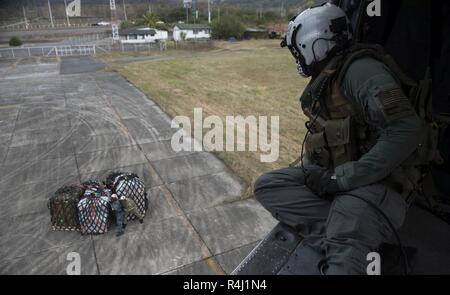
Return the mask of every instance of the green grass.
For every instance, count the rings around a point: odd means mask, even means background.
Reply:
[[[274,163],[261,163],[259,152],[220,152],[216,153],[224,162],[250,185],[258,176],[267,171],[278,168],[285,167],[295,160],[300,153],[301,143],[305,133],[304,124],[305,119],[300,110],[298,98],[308,81],[297,74],[294,61],[288,51],[274,46],[274,42],[263,41],[259,42],[252,41],[239,43],[217,55],[207,55],[196,57],[134,63],[114,68],[133,83],[155,101],[165,111],[172,116],[183,115],[193,118],[193,109],[197,107],[203,108],[204,116],[217,115],[223,119],[227,116],[280,116],[280,159]]]

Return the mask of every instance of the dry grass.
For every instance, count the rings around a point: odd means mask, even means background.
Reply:
[[[218,41],[214,42],[214,47],[229,50],[248,50],[269,49],[280,48],[280,46],[281,40],[276,40],[266,39],[264,40],[250,40],[239,42]]]
[[[133,57],[159,56],[170,55],[182,55],[184,56],[189,54],[194,55],[198,55],[210,51],[226,51],[249,50],[253,50],[273,48],[279,48],[280,40],[251,40],[240,42],[216,41],[202,45],[201,43],[196,45],[186,46],[182,48],[175,49],[171,42],[168,46],[168,50],[162,51],[156,49],[139,51],[125,51],[97,52],[96,58],[104,62],[113,62],[121,59]]]
[[[108,62],[123,58],[133,57],[148,56],[156,56],[165,55],[173,53],[174,52],[165,51],[153,50],[151,51],[130,51],[128,52],[114,51],[106,53],[104,52],[100,52],[95,55],[95,58],[105,62]]]
[[[204,116],[217,115],[224,119],[227,116],[280,116],[280,159],[274,163],[260,163],[260,153],[244,152],[217,152],[218,156],[249,184],[266,171],[287,166],[298,157],[304,135],[304,118],[300,111],[298,98],[308,81],[299,77],[290,53],[277,47],[278,41],[254,41],[217,45],[225,50],[220,54],[208,55],[196,57],[134,63],[116,69],[160,105],[162,109],[172,116],[183,115],[193,118],[193,109],[197,107],[203,108]]]
[[[186,49],[170,49],[163,51],[158,50],[158,49],[138,51],[127,51],[123,52],[121,51],[101,52],[96,54],[95,58],[107,63],[110,63],[119,60],[128,58],[139,57],[146,57],[169,56],[167,55],[174,56],[196,55],[202,53],[211,51],[218,48],[212,47],[207,48],[205,47],[201,48],[200,46],[196,49],[184,48]]]

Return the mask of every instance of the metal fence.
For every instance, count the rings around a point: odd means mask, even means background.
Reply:
[[[210,41],[204,41],[200,42],[196,41],[196,42],[171,43],[163,42],[140,44],[125,44],[121,43],[97,45],[67,45],[53,46],[31,47],[13,47],[0,49],[0,59],[13,59],[35,57],[45,57],[68,56],[77,56],[94,55],[98,53],[120,52],[147,51],[164,51],[168,49],[176,49],[180,50],[185,49],[189,50],[200,49],[212,46]]]
[[[67,56],[71,56],[94,55],[96,52],[96,45],[78,45],[76,46],[70,45],[66,46],[57,46],[35,47],[22,47],[12,48],[0,49],[0,58],[7,59],[12,59],[34,57],[46,57]]]
[[[97,53],[108,53],[114,51],[130,52],[135,51],[150,51],[158,50],[162,51],[166,49],[165,45],[159,44],[135,44],[137,45],[129,44],[117,44],[115,45],[73,45],[55,46],[33,47],[19,47],[0,49],[0,59],[13,59],[35,57],[45,57],[68,56],[79,56],[94,55]]]

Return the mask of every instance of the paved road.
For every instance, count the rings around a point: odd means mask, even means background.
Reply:
[[[119,75],[102,71],[102,66],[85,56],[79,59],[63,59],[61,64],[49,61],[31,62],[4,62],[0,64],[0,184],[0,197],[2,212],[0,219],[0,274],[64,274],[68,263],[67,254],[74,251],[81,254],[82,274],[214,274],[229,273],[268,231],[275,225],[275,221],[253,200],[236,201],[245,189],[242,183],[222,162],[209,153],[174,153],[170,146],[170,139],[175,130],[170,129],[170,119],[148,98]],[[150,200],[150,211],[143,225],[135,223],[129,225],[124,236],[116,238],[113,231],[103,236],[82,236],[76,233],[50,231],[50,218],[46,204],[49,196],[62,185],[94,178],[101,179],[108,173],[115,170],[135,171],[143,178],[147,186]]]
[[[79,36],[90,34],[99,34],[112,32],[110,27],[97,27],[77,28],[71,27],[73,28],[56,28],[25,30],[16,31],[6,30],[0,30],[0,42],[8,42],[9,38],[13,36],[17,36],[23,39],[27,42],[39,40],[63,39],[68,37]]]

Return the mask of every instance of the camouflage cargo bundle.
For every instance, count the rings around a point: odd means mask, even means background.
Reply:
[[[140,213],[145,217],[148,207],[148,200],[145,185],[144,183],[136,174],[127,172],[114,172],[109,175],[106,180],[105,183],[108,189],[109,189],[120,197],[124,196],[133,200],[136,204]],[[128,221],[136,219],[136,216],[130,214],[126,217]]]
[[[53,196],[50,199],[48,203],[48,207],[50,211],[51,219],[51,225],[53,230],[75,231],[79,231],[80,229],[77,206],[80,200],[84,193],[84,188],[76,185],[70,186],[65,186],[57,190]]]

